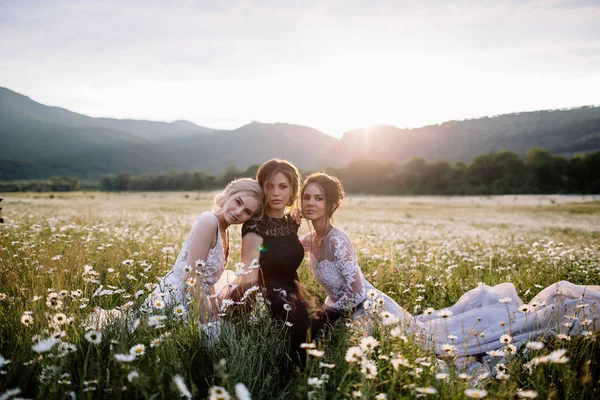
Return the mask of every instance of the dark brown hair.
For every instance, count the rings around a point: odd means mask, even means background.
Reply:
[[[278,173],[283,173],[289,181],[292,191],[289,202],[285,205],[289,207],[297,204],[297,202],[299,195],[299,188],[301,180],[301,175],[297,167],[287,160],[271,159],[260,166],[256,174],[256,179],[266,193],[266,184]],[[267,200],[265,195],[265,201]]]
[[[324,173],[313,173],[307,177],[302,187],[301,192],[303,196],[307,186],[312,183],[320,185],[324,192],[327,211],[327,215],[330,219],[342,203],[344,196],[344,192],[342,184],[338,178]]]

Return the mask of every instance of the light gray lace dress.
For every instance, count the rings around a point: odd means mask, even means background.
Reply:
[[[314,240],[315,234],[311,232],[303,237],[302,242],[306,249],[310,251],[310,263],[312,273],[328,295],[323,306],[338,311],[344,311],[353,310],[353,319],[361,316],[365,311],[365,300],[374,301],[378,299],[384,303],[378,306],[381,311],[386,311],[400,318],[411,318],[413,317],[387,295],[375,288],[365,279],[357,262],[356,254],[348,235],[335,226],[326,235],[321,246],[317,246]],[[373,304],[367,303],[367,309]]]
[[[365,310],[374,307],[366,302],[380,297],[377,315],[381,316],[386,312],[394,315],[396,322],[406,328],[408,333],[418,334],[425,338],[427,346],[435,346],[437,354],[443,354],[450,344],[458,355],[480,354],[505,347],[503,335],[510,335],[510,342],[518,347],[535,338],[546,334],[571,336],[584,335],[600,330],[600,287],[573,284],[562,280],[544,289],[527,304],[523,303],[512,283],[502,283],[494,286],[482,285],[468,291],[452,306],[426,314],[413,316],[401,307],[392,299],[366,281],[358,265],[355,251],[347,234],[335,226],[324,238],[322,246],[317,246],[314,241],[314,233],[306,235],[301,242],[310,253],[310,263],[313,274],[328,295],[324,306],[339,310],[353,310],[352,318],[356,319],[366,314]]]
[[[155,308],[155,299],[160,298],[166,308],[174,307],[181,304],[187,310],[192,297],[187,280],[192,277],[197,280],[196,284],[201,286],[202,291],[207,300],[214,292],[214,286],[222,275],[225,269],[227,261],[221,237],[219,225],[217,223],[217,239],[215,245],[209,249],[205,261],[198,266],[188,264],[189,246],[199,229],[200,219],[205,215],[209,215],[216,219],[216,216],[212,213],[207,211],[202,214],[194,223],[183,244],[178,256],[172,269],[163,277],[158,285],[154,290],[146,299],[143,306],[143,311],[149,311]],[[195,270],[199,273],[193,274],[189,273]]]

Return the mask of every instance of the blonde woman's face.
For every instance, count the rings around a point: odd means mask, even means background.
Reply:
[[[287,177],[282,172],[278,172],[267,182],[264,189],[265,191],[266,201],[269,208],[277,211],[285,209],[290,201],[292,194],[292,187]]]
[[[223,208],[220,212],[224,216],[226,223],[227,221],[230,225],[237,224],[241,224],[249,220],[256,212],[260,206],[259,200],[254,196],[246,192],[240,192],[233,195],[228,198]]]

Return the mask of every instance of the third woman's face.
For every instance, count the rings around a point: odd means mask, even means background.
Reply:
[[[284,210],[291,198],[292,194],[292,187],[287,177],[282,172],[278,172],[265,184],[265,193],[268,207],[272,210],[277,211]]]
[[[313,221],[317,220],[321,218],[326,218],[326,212],[327,206],[324,192],[321,186],[315,183],[310,183],[305,187],[302,197],[302,211],[306,219]]]

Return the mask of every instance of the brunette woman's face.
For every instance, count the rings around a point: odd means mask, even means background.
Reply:
[[[309,183],[305,188],[302,195],[302,211],[305,218],[312,221],[327,217],[327,207],[324,190],[318,183]]]
[[[290,201],[292,194],[292,187],[290,182],[284,173],[278,172],[267,182],[264,189],[268,208],[275,211],[284,210]]]
[[[259,200],[254,196],[248,192],[239,192],[229,197],[220,213],[223,214],[225,221],[231,225],[244,223],[250,219],[256,212],[260,206]]]

